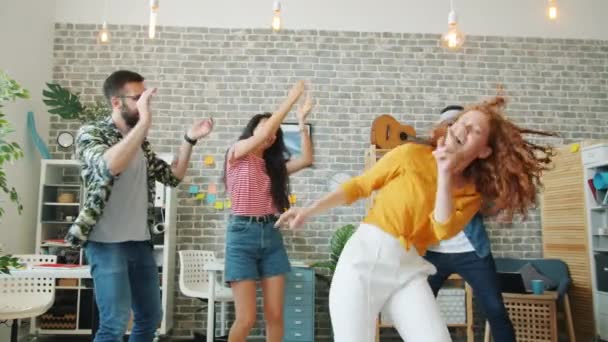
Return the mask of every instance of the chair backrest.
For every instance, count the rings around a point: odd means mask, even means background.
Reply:
[[[46,295],[50,296],[54,295],[55,281],[53,278],[47,277],[14,277],[10,275],[2,275],[0,278],[0,298],[9,298],[14,296],[29,295],[41,296]]]
[[[182,291],[195,288],[201,289],[207,287],[209,283],[209,278],[208,273],[203,268],[204,264],[215,261],[215,255],[213,251],[189,250],[178,251],[180,262],[180,268],[179,281]]]
[[[570,278],[568,266],[565,262],[559,259],[527,259],[505,258],[495,258],[496,266],[498,272],[518,272],[526,263],[530,263],[541,273],[559,283],[561,280]]]
[[[14,257],[18,258],[20,263],[23,263],[29,265],[47,263],[56,263],[57,261],[57,256],[55,255],[48,255],[30,254],[27,254],[23,255],[14,255]]]
[[[55,279],[48,277],[14,277],[10,275],[0,277],[0,297],[7,298],[14,296],[28,295],[47,296],[54,296]],[[14,255],[19,261],[21,263],[29,265],[45,263],[56,263],[57,259],[57,255],[47,255],[26,254],[22,255]]]

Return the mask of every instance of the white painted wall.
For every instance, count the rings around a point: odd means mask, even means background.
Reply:
[[[20,217],[11,202],[4,198],[0,204],[7,210],[0,224],[0,242],[4,245],[5,251],[12,253],[28,253],[34,251],[36,215],[37,211],[40,157],[27,132],[26,120],[28,111],[34,111],[38,131],[44,140],[48,140],[49,116],[43,103],[41,93],[45,83],[52,79],[52,51],[54,24],[54,0],[1,0],[0,5],[0,41],[2,45],[0,56],[0,67],[22,86],[30,91],[31,100],[19,100],[4,107],[3,111],[16,130],[10,137],[24,148],[25,157],[7,168],[8,183],[16,188],[22,199],[24,206],[24,212]]]
[[[24,150],[25,157],[7,168],[7,177],[9,185],[15,186],[21,197],[24,207],[23,214],[19,216],[14,206],[4,197],[0,197],[0,203],[6,210],[5,215],[0,223],[0,242],[7,253],[30,253],[34,251],[35,230],[38,196],[40,157],[27,134],[26,125],[27,111],[34,111],[37,128],[43,139],[48,140],[49,118],[41,99],[43,84],[51,79],[54,12],[54,0],[1,0],[0,5],[0,40],[1,44],[0,67],[31,93],[31,100],[21,100],[4,106],[3,111],[16,130],[11,136],[12,140],[18,142]],[[3,324],[0,328],[0,341],[9,341],[10,329]]]
[[[607,39],[605,17],[608,12],[608,0],[557,0],[560,12],[559,21],[549,21],[546,15],[547,0],[453,0],[463,29],[468,34],[483,35]],[[432,33],[441,33],[446,29],[449,0],[283,0],[285,27],[296,29],[325,29],[330,30]],[[269,28],[273,0],[160,0],[159,24],[174,26],[232,27],[239,28]],[[147,24],[149,0],[57,0],[55,16],[57,22],[84,23],[101,23],[104,16],[104,5],[107,4],[107,21],[113,24]]]

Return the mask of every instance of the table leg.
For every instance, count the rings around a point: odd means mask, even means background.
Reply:
[[[210,294],[208,300],[208,304],[207,327],[207,342],[213,342],[214,338],[214,334],[215,314],[214,316],[215,303],[214,299],[215,295],[216,271],[209,271],[209,290]]]
[[[92,329],[91,337],[91,341],[94,341],[97,332],[99,327],[99,313],[98,308],[96,303],[95,292],[94,287],[92,290],[92,306],[91,304],[92,310],[91,314],[92,316],[92,325],[91,329]]]

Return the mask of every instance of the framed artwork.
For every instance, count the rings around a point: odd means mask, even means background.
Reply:
[[[301,137],[298,123],[281,123],[281,129],[283,133],[283,139],[287,149],[291,153],[292,157],[297,157],[302,154]],[[306,123],[305,126],[312,141],[312,126],[310,123]]]

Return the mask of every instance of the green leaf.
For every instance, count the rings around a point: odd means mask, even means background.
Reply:
[[[6,274],[10,274],[10,268],[15,268],[20,266],[19,259],[14,257],[11,255],[5,255],[0,257],[0,273]]]
[[[347,242],[356,230],[356,226],[350,224],[342,227],[337,230],[332,237],[330,241],[331,260],[337,264],[339,257],[341,254],[343,249]]]
[[[18,213],[22,213],[23,207],[18,194],[14,187],[9,187],[3,166],[7,162],[11,162],[24,156],[23,149],[15,142],[7,141],[7,136],[15,131],[3,113],[0,113],[0,191],[8,195],[10,199],[16,206]],[[13,80],[5,73],[0,70],[0,107],[2,107],[4,102],[9,101],[13,101],[19,98],[29,98],[29,92],[21,87],[17,82]],[[0,272],[4,273],[9,272],[7,268],[12,261],[5,258],[0,258]],[[5,208],[0,207],[0,219],[6,213]]]
[[[330,240],[330,260],[312,263],[311,267],[319,269],[327,269],[333,274],[337,265],[340,256],[344,247],[348,241],[356,231],[356,227],[350,224],[339,228],[335,231]]]
[[[49,107],[49,113],[57,115],[64,119],[68,120],[77,119],[82,111],[84,110],[84,107],[80,101],[78,94],[74,94],[67,89],[58,84],[46,83],[48,90],[43,90],[43,102]]]
[[[322,268],[329,269],[333,272],[335,269],[336,264],[332,261],[322,261],[320,262],[316,262],[310,265],[311,267],[316,268]]]

